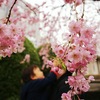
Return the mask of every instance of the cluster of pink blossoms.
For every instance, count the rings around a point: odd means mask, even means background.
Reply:
[[[72,96],[77,95],[75,94],[80,94],[84,92],[87,92],[88,91],[90,87],[89,83],[92,81],[94,81],[94,77],[92,76],[91,76],[87,79],[83,76],[85,75],[80,74],[82,75],[73,76],[69,76],[68,80],[69,81],[65,83],[69,83],[71,90],[66,93],[63,93],[62,96],[62,100],[72,100]]]
[[[24,37],[24,33],[22,29],[14,24],[10,24],[8,25],[4,24],[0,24],[0,57],[6,57],[6,56],[10,57],[12,53],[22,52],[24,49],[24,39],[25,41]]]
[[[89,89],[90,88],[89,84],[93,79],[94,81],[93,77],[90,76],[89,79],[86,79],[85,76],[87,69],[87,64],[91,62],[96,59],[96,42],[94,37],[95,33],[93,29],[94,28],[92,28],[87,25],[86,24],[83,20],[78,20],[80,21],[71,21],[69,24],[69,33],[66,34],[66,38],[65,42],[66,41],[64,45],[62,45],[52,44],[52,47],[53,51],[60,60],[64,63],[67,68],[67,70],[71,72],[71,73],[75,73],[75,75],[73,76],[69,76],[68,78],[68,82],[65,84],[69,84],[71,89],[67,94],[65,92],[62,96],[62,100],[71,100],[71,97],[75,95],[79,94],[83,92],[87,92]]]
[[[94,36],[93,38],[94,33],[95,33],[93,29],[85,25],[85,23],[83,23],[83,22],[79,20],[80,21],[74,22],[76,21],[73,21],[69,23],[69,27],[70,33],[67,33],[66,36],[66,40],[67,42],[63,45],[52,44],[52,47],[53,51],[57,56],[58,57],[61,59],[62,59],[62,60],[67,67],[68,71],[72,72],[76,72],[75,71],[84,69],[84,68],[89,62],[93,61],[96,57],[96,42]]]

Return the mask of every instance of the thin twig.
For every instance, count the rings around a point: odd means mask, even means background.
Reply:
[[[85,8],[85,0],[83,0],[83,10],[81,18],[85,17],[84,16]]]
[[[11,12],[13,8],[17,1],[18,0],[15,0],[9,11],[9,15],[8,13],[6,24],[9,22],[10,22],[10,20]]]
[[[36,13],[37,12],[33,11],[33,9],[31,9],[23,0],[20,0],[24,5],[36,15]]]
[[[67,4],[62,4],[64,5],[58,6],[53,8],[53,10],[61,7],[62,8]]]
[[[78,99],[79,100],[80,100],[80,99],[78,95],[76,95]]]

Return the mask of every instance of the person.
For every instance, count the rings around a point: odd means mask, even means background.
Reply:
[[[65,81],[68,81],[68,76],[71,76],[72,74],[72,73],[66,70],[66,71],[55,83],[52,87],[51,95],[51,99],[49,100],[62,100],[61,97],[61,96],[63,93],[67,93],[70,89],[70,88],[69,84],[65,84]]]
[[[60,74],[55,70],[51,69],[51,70],[47,77],[45,77],[43,73],[39,68],[38,66],[32,65],[32,66],[25,68],[22,72],[22,77],[23,85],[21,89],[21,94],[20,99],[23,100],[49,100],[49,87],[59,78],[66,72],[63,70],[62,74]]]

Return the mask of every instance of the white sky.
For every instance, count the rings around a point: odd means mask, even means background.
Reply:
[[[32,3],[36,2],[35,3],[43,2],[44,1],[48,1],[46,0],[24,0],[32,4]]]
[[[45,2],[50,5],[52,1],[53,3],[53,5],[51,6],[64,4],[64,1],[62,0],[24,0],[27,1],[29,3],[33,4],[33,6],[36,2],[36,4],[40,4],[44,2]]]
[[[28,3],[30,3],[34,5],[34,3],[38,3],[38,4],[41,4],[42,2],[44,2],[44,1],[48,1],[48,0],[24,0],[27,1]],[[49,1],[50,1],[50,0]]]

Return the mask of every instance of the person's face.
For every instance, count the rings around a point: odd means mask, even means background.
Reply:
[[[44,75],[42,71],[37,67],[33,69],[33,71],[35,75],[36,76],[31,76],[32,79],[37,79],[44,78]]]

